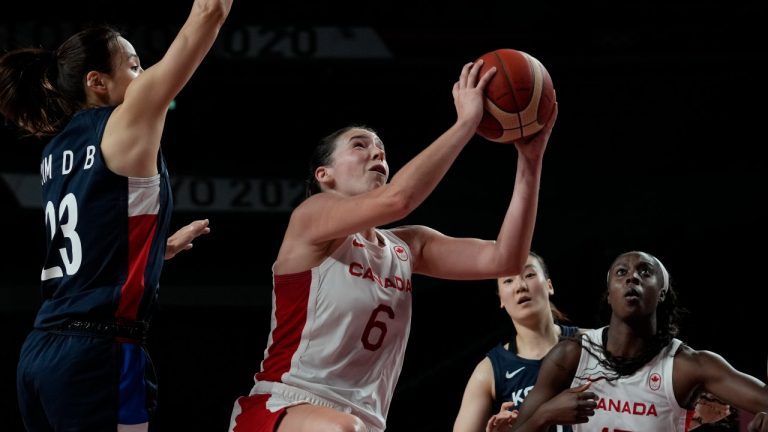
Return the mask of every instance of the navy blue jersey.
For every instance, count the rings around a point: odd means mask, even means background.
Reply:
[[[163,264],[172,207],[172,199],[168,174],[162,155],[158,156],[158,175],[148,178],[130,178],[115,174],[107,168],[100,149],[100,145],[105,126],[113,107],[85,109],[75,114],[65,129],[51,140],[44,149],[40,167],[47,246],[41,278],[43,302],[35,322],[35,329],[50,329],[70,318],[109,322],[116,320],[147,321],[155,307],[160,274]]]
[[[527,394],[534,388],[542,361],[522,358],[516,354],[514,341],[509,344],[510,350],[506,349],[502,342],[486,354],[492,365],[494,375],[496,398],[494,402],[493,412],[497,413],[500,409],[502,403],[510,401],[514,403],[514,409],[518,411]],[[560,325],[562,337],[571,337],[579,331],[577,327]],[[567,432],[572,431],[569,426],[558,426],[556,430]]]

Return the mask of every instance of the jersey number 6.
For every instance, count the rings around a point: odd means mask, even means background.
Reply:
[[[392,308],[386,305],[380,305],[373,310],[373,311],[364,330],[361,340],[364,348],[371,351],[375,351],[379,349],[383,343],[384,338],[387,332],[387,328],[384,321],[377,320],[379,313],[382,312],[386,313],[390,319],[394,319],[395,314]],[[371,332],[374,328],[379,329],[378,335],[374,341],[371,341]]]

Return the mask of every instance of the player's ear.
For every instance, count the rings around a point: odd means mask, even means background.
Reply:
[[[332,177],[330,168],[325,166],[321,166],[315,169],[315,177],[318,183],[322,184],[326,183],[330,181]]]
[[[86,75],[86,87],[95,91],[101,93],[106,91],[106,86],[103,80],[100,72],[94,71],[89,71]]]

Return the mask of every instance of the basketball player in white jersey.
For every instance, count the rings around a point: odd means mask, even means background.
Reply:
[[[528,395],[512,431],[544,431],[551,424],[574,424],[574,432],[662,431],[679,432],[689,430],[692,406],[702,392],[708,392],[741,410],[752,413],[768,412],[768,386],[759,380],[736,370],[719,355],[708,351],[693,350],[674,337],[677,333],[675,293],[670,284],[669,275],[661,261],[648,253],[633,251],[619,255],[609,269],[607,299],[612,311],[609,326],[585,332],[580,340],[564,340],[558,343],[544,359],[535,387]],[[758,420],[753,422],[753,430],[765,432],[768,428],[761,413]]]
[[[483,360],[478,363],[467,383],[458,415],[454,424],[453,432],[506,432],[516,420],[519,408],[536,383],[543,357],[564,337],[571,337],[589,330],[566,325],[567,317],[549,300],[555,290],[547,265],[541,256],[531,251],[522,274],[497,278],[497,292],[501,306],[507,313],[512,321],[514,331],[510,338],[491,349]],[[718,422],[730,414],[730,406],[706,394],[696,404],[690,429],[701,425]],[[573,432],[569,425],[553,425],[548,430],[556,432]]]
[[[293,211],[273,269],[274,281],[272,323],[265,355],[250,395],[237,400],[231,418],[230,431],[384,431],[388,410],[402,366],[410,328],[412,279],[414,273],[455,280],[484,279],[520,272],[529,252],[536,214],[543,155],[556,117],[556,109],[541,132],[515,144],[518,154],[512,199],[496,240],[452,238],[425,226],[405,226],[389,229],[376,228],[402,219],[425,200],[475,133],[483,113],[483,91],[496,69],[479,76],[481,62],[466,64],[452,90],[457,114],[457,122],[400,170],[390,181],[385,148],[375,132],[365,127],[347,127],[322,140],[311,163],[310,196]]]

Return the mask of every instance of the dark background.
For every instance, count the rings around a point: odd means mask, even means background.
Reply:
[[[486,1],[452,5],[411,1],[346,4],[315,2],[255,2],[237,0],[217,45],[177,99],[166,123],[163,148],[174,178],[206,185],[216,177],[244,183],[256,179],[281,185],[298,184],[304,177],[309,151],[319,138],[349,123],[363,123],[380,131],[393,173],[456,120],[450,90],[464,63],[497,48],[515,48],[533,54],[548,68],[556,89],[561,112],[545,158],[538,218],[533,246],[549,263],[556,291],[555,302],[582,328],[605,324],[598,308],[608,266],[617,253],[640,248],[663,260],[689,312],[680,337],[693,347],[718,352],[739,369],[765,380],[768,351],[764,336],[765,234],[764,80],[764,47],[759,42],[766,18],[757,2],[704,5],[692,1],[653,6],[638,1],[606,3]],[[293,201],[269,194],[261,206],[210,205],[201,198],[174,213],[174,228],[200,217],[210,217],[212,233],[196,241],[195,248],[165,263],[158,311],[151,330],[150,349],[160,379],[160,407],[156,430],[226,431],[234,398],[248,393],[264,349],[269,328],[271,269]],[[498,305],[493,281],[449,282],[416,276],[411,340],[389,416],[389,431],[450,431],[468,375],[487,350],[510,333],[511,323]],[[0,50],[36,44],[53,50],[68,35],[88,24],[105,22],[118,26],[137,49],[145,68],[157,61],[187,15],[191,1],[164,1],[120,3],[101,1],[48,3],[35,0],[4,5],[0,15]],[[21,205],[10,182],[0,180],[0,214],[4,245],[0,268],[0,330],[5,344],[0,354],[0,422],[2,430],[21,430],[15,399],[15,363],[39,303],[37,287],[44,236],[41,208]],[[450,235],[495,239],[514,184],[515,147],[493,143],[475,137],[431,196],[402,222],[428,225]],[[37,175],[41,145],[7,126],[0,129],[0,174]],[[353,48],[344,51],[316,34],[341,34]],[[237,37],[256,30],[262,44],[245,49]],[[378,43],[361,42],[363,33],[374,36]]]

